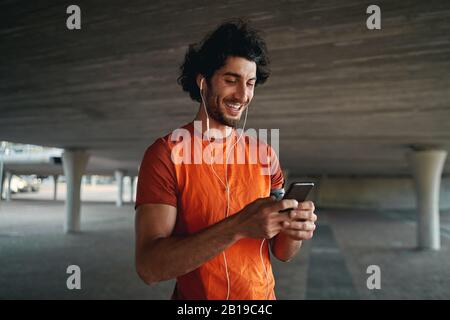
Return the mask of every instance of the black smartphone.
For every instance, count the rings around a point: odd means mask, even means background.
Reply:
[[[309,193],[314,186],[314,183],[310,182],[295,182],[291,183],[288,190],[281,199],[294,199],[298,201],[299,203],[305,201]],[[275,196],[277,200],[280,200],[280,191],[278,191],[283,189],[277,189],[271,191],[271,195]],[[289,208],[285,209],[280,211],[281,212],[287,212],[293,209],[294,208]]]

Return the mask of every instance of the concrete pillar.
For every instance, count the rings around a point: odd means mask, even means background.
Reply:
[[[11,199],[11,184],[12,176],[13,176],[10,171],[6,171],[5,177],[6,183],[6,192],[5,197],[6,201],[10,201]]]
[[[57,191],[58,179],[59,175],[55,174],[56,175],[53,175],[54,186],[53,193],[53,200],[57,200]]]
[[[439,199],[441,176],[447,152],[442,150],[419,150],[409,153],[409,159],[414,179],[417,200],[418,214],[418,246],[422,249],[427,249],[440,250],[440,234],[439,211]]]
[[[117,194],[116,205],[117,207],[121,207],[123,204],[123,185],[124,171],[122,170],[116,170],[115,173],[115,178],[116,180],[118,193]]]
[[[130,203],[134,203],[135,200],[134,195],[135,186],[136,178],[135,176],[130,176]]]
[[[80,209],[80,196],[81,180],[89,158],[89,154],[83,150],[65,150],[62,155],[64,172],[66,179],[67,190],[65,206],[66,212],[66,218],[64,228],[65,233],[77,232],[80,231],[80,224],[81,220]]]
[[[0,162],[0,201],[2,200],[3,192],[3,182],[4,180],[3,181],[4,173],[3,175],[4,171],[4,164],[1,160]]]

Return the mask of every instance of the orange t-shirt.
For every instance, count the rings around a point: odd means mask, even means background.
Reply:
[[[276,153],[270,146],[255,138],[244,135],[235,146],[239,134],[234,129],[229,142],[219,140],[211,142],[202,138],[201,131],[196,130],[192,122],[155,141],[146,151],[140,167],[137,187],[136,208],[141,204],[152,203],[168,204],[177,208],[177,218],[173,235],[188,236],[201,230],[226,218],[227,204],[227,194],[225,190],[225,160],[227,152],[234,145],[228,159],[228,183],[230,192],[228,216],[235,214],[248,204],[259,198],[268,197],[271,189],[282,188],[284,180]],[[225,253],[228,270],[230,294],[228,299],[275,299],[274,288],[274,280],[267,241],[264,242],[262,253],[265,269],[261,260],[260,250],[262,239],[244,238],[226,249]],[[173,299],[226,299],[228,290],[227,274],[223,254],[219,254],[193,271],[178,277]]]

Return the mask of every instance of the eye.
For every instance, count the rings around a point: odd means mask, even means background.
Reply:
[[[234,79],[225,79],[225,82],[230,84],[234,84],[238,82]]]
[[[254,82],[250,82],[246,84],[249,86],[252,87],[256,86],[255,85],[255,83]]]

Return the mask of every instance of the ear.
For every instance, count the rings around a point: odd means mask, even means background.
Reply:
[[[197,86],[201,89],[203,89],[205,86],[205,82],[204,77],[201,73],[197,74],[196,79]],[[202,79],[203,81],[203,86],[202,83]]]

